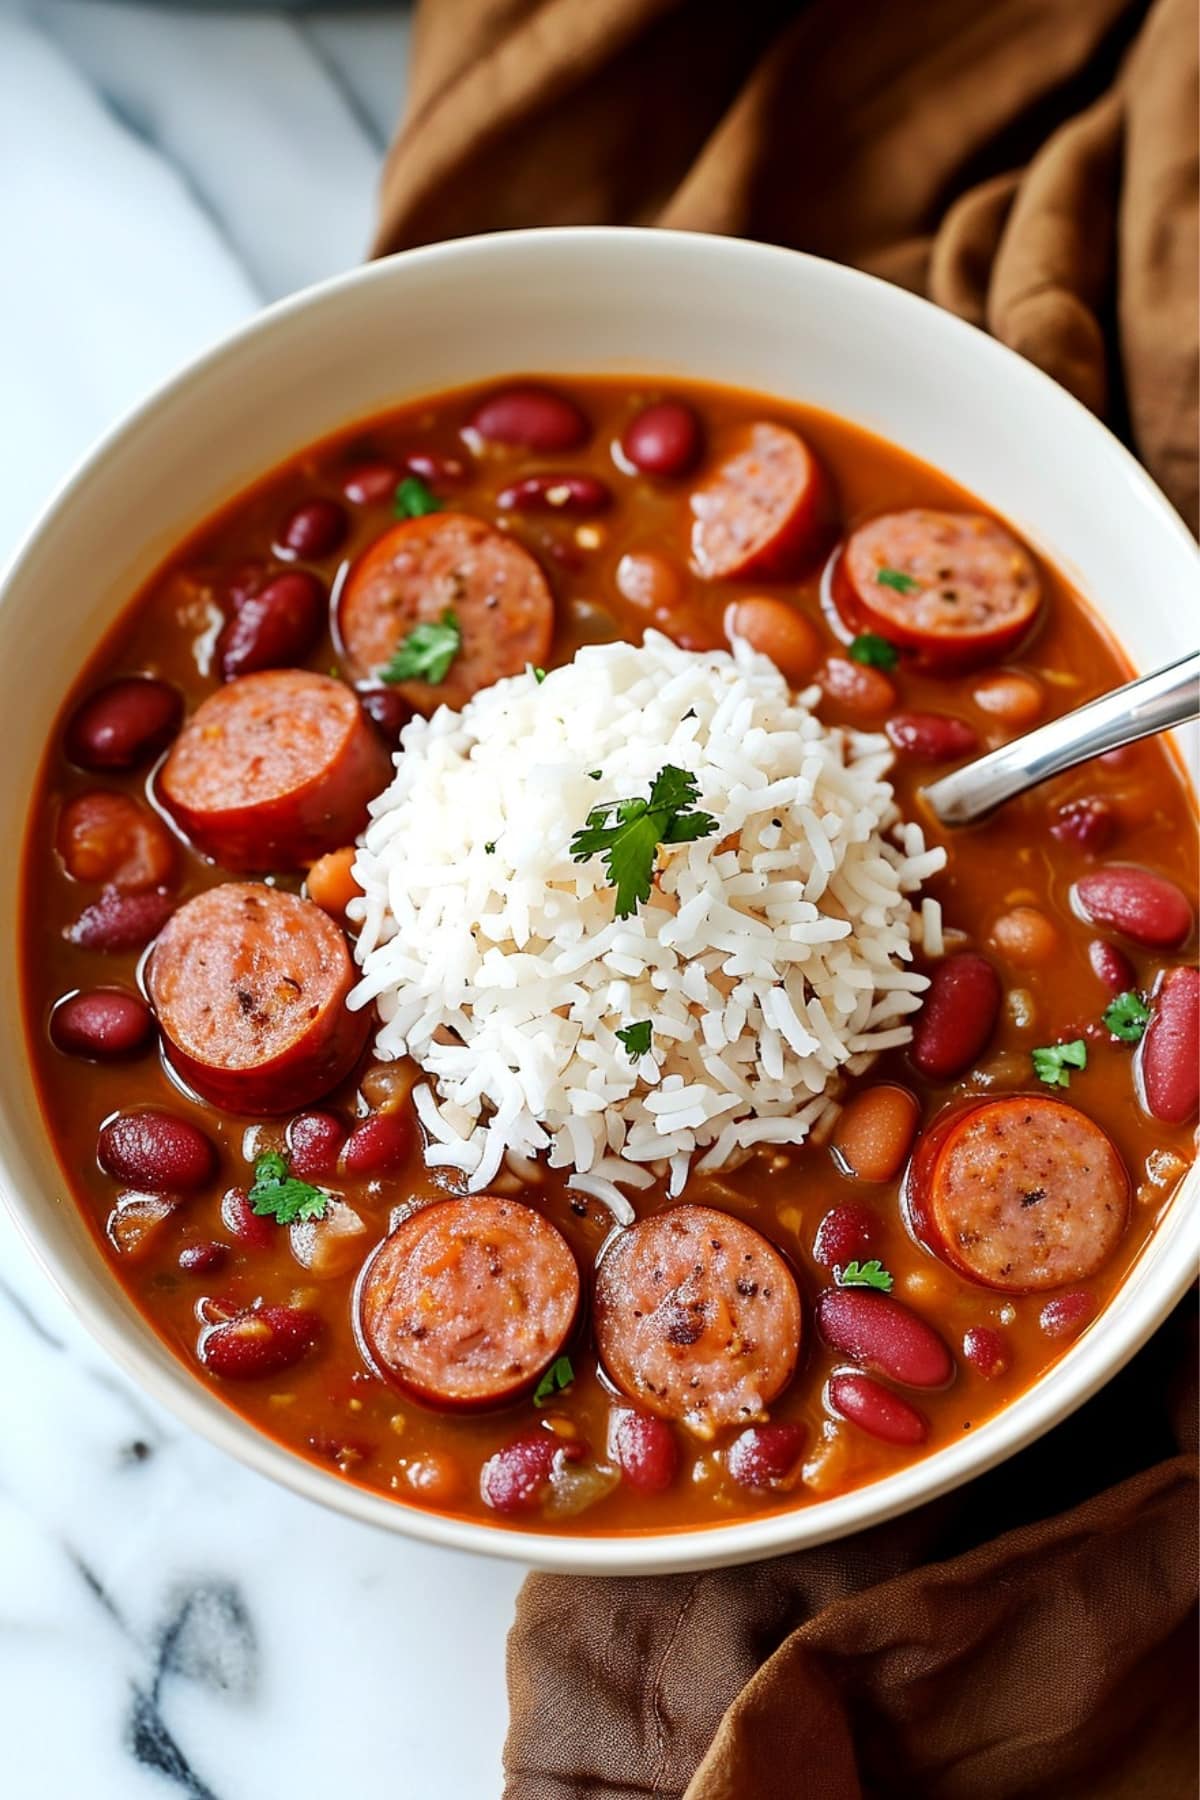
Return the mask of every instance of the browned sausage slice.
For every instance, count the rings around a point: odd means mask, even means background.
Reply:
[[[369,1028],[369,1014],[349,1012],[345,1001],[357,977],[343,933],[313,902],[259,884],[229,883],[203,891],[179,908],[159,935],[148,963],[147,986],[172,1064],[195,1091],[214,1104],[240,1114],[279,1114],[303,1107],[330,1090],[350,1071],[362,1051]]]
[[[779,1252],[751,1226],[714,1209],[687,1204],[644,1219],[617,1238],[600,1262],[595,1285],[595,1330],[602,1360],[613,1382],[627,1396],[658,1415],[681,1421],[702,1438],[764,1417],[767,1406],[788,1384],[796,1368],[801,1334],[801,1306],[796,1282]]]
[[[357,1293],[358,1322],[369,1358],[410,1394],[437,1408],[483,1408],[504,1405],[532,1388],[560,1354],[573,1328],[580,1300],[580,1280],[574,1257],[560,1232],[532,1208],[504,1198],[480,1195],[424,1205],[400,1223],[365,1266]]]
[[[353,839],[365,824],[368,801],[385,787],[392,771],[389,756],[350,688],[341,682],[307,670],[287,669],[255,673],[230,682],[207,697],[184,726],[159,776],[159,795],[193,844],[228,870],[249,871],[300,868]]]
[[[953,1107],[942,1114],[920,1141],[910,1169],[905,1199],[915,1231],[928,1247],[961,1272],[986,1285],[1014,1293],[1039,1291],[1090,1278],[1104,1265],[1126,1228],[1130,1203],[1130,1181],[1122,1159],[1104,1130],[1071,1105],[1043,1096],[1014,1096]]]
[[[338,625],[344,647],[360,678],[378,678],[416,627],[437,624],[453,613],[461,641],[441,681],[405,680],[395,688],[418,713],[431,714],[441,703],[459,709],[480,689],[548,660],[554,621],[553,599],[540,566],[521,544],[472,515],[444,512],[406,520],[391,528],[359,557],[349,574],[339,602]]]
[[[1015,648],[1031,628],[1041,604],[1040,582],[1030,555],[1009,531],[988,516],[964,512],[915,509],[880,516],[852,532],[833,574],[833,597],[846,625],[855,632],[878,632],[896,645],[917,651],[930,666],[950,671],[998,658]]]
[[[697,573],[706,580],[755,576],[782,578],[798,573],[828,548],[833,528],[833,500],[826,475],[802,439],[792,430],[765,421],[739,428],[727,442],[725,455],[692,493],[692,562]]]

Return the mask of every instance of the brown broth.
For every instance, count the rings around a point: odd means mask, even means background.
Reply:
[[[139,957],[81,951],[62,936],[93,892],[67,879],[54,850],[54,823],[65,798],[98,786],[144,792],[147,776],[88,776],[67,763],[56,729],[32,803],[25,861],[25,1015],[45,1120],[73,1195],[128,1297],[177,1355],[246,1419],[301,1456],[324,1461],[350,1480],[399,1500],[499,1523],[478,1498],[478,1467],[491,1452],[548,1417],[569,1420],[603,1458],[612,1395],[584,1336],[574,1348],[575,1386],[540,1413],[527,1400],[497,1413],[447,1416],[421,1408],[367,1370],[355,1339],[350,1302],[357,1269],[317,1282],[292,1257],[286,1230],[269,1252],[236,1249],[219,1276],[185,1275],[176,1262],[183,1242],[228,1238],[219,1213],[225,1188],[251,1180],[247,1133],[258,1151],[281,1142],[286,1119],[257,1126],[183,1097],[156,1056],[105,1065],[66,1059],[50,1045],[46,1024],[55,1001],[77,988],[136,984]],[[692,1178],[684,1198],[721,1207],[753,1223],[792,1260],[805,1302],[806,1338],[797,1375],[770,1415],[808,1425],[810,1478],[788,1493],[756,1497],[736,1486],[722,1465],[723,1438],[705,1445],[680,1429],[681,1472],[667,1493],[645,1497],[623,1483],[578,1519],[518,1522],[608,1533],[686,1528],[796,1507],[863,1485],[963,1436],[1011,1402],[1065,1351],[1038,1326],[1045,1295],[1006,1296],[966,1281],[913,1241],[901,1215],[898,1182],[872,1186],[842,1176],[826,1145],[761,1154],[721,1179]],[[341,498],[340,480],[354,463],[432,449],[472,465],[447,502],[493,518],[496,492],[526,469],[560,467],[599,474],[619,491],[617,505],[594,522],[511,520],[509,527],[543,563],[557,598],[556,663],[596,638],[640,635],[647,616],[618,597],[614,571],[624,552],[652,549],[676,563],[681,589],[668,628],[693,645],[722,643],[722,615],[729,600],[764,591],[790,600],[814,623],[831,653],[840,651],[823,604],[820,571],[803,581],[702,583],[686,569],[687,482],[654,481],[617,471],[609,448],[642,399],[681,392],[701,411],[711,438],[733,423],[765,416],[796,426],[835,478],[844,530],[892,508],[977,506],[952,480],[851,425],[818,412],[693,383],[563,380],[595,426],[590,447],[558,457],[494,449],[473,462],[459,434],[479,392],[454,394],[348,430],[306,451],[198,529],[133,600],[70,691],[62,716],[102,679],[145,670],[178,684],[190,710],[218,683],[211,667],[223,571],[250,558],[270,559],[274,525],[293,505],[318,493]],[[949,869],[928,888],[942,902],[946,924],[992,956],[1006,988],[1026,991],[1034,1022],[1019,1028],[1007,1007],[978,1069],[939,1088],[919,1080],[903,1051],[889,1054],[851,1088],[897,1080],[919,1095],[924,1123],[956,1096],[1037,1090],[1028,1051],[1096,1025],[1108,999],[1086,961],[1092,931],[1073,914],[1067,890],[1094,862],[1050,836],[1047,818],[1067,798],[1101,794],[1121,817],[1112,857],[1168,873],[1194,896],[1197,864],[1189,794],[1168,749],[1152,740],[1048,784],[952,840],[924,814],[916,790],[931,768],[899,759],[894,778],[902,810],[950,848]],[[833,1357],[815,1340],[810,1305],[830,1278],[810,1257],[814,1230],[828,1207],[853,1199],[877,1219],[877,1253],[896,1278],[894,1292],[935,1325],[957,1355],[965,1329],[987,1325],[1004,1335],[1010,1367],[989,1381],[963,1363],[946,1391],[917,1397],[932,1429],[921,1451],[890,1447],[829,1416],[822,1395]],[[104,1228],[120,1187],[97,1167],[96,1132],[103,1119],[134,1104],[162,1104],[195,1116],[220,1147],[219,1179],[180,1208],[141,1261],[119,1259]],[[1115,1256],[1089,1287],[1105,1306],[1154,1230],[1193,1151],[1191,1128],[1159,1125],[1137,1105],[1129,1047],[1092,1032],[1088,1066],[1063,1097],[1106,1127],[1128,1165],[1136,1194],[1131,1223]],[[240,1303],[304,1297],[327,1321],[320,1350],[272,1379],[224,1385],[196,1365],[197,1301],[207,1293]],[[1005,666],[1030,671],[1044,686],[1048,718],[1126,680],[1130,669],[1103,626],[1057,571],[1041,564],[1047,602],[1036,636]],[[984,748],[1009,736],[972,699],[978,677],[936,678],[904,666],[894,672],[902,708],[952,712],[975,725]],[[1018,903],[1039,907],[1059,930],[1061,953],[1037,970],[1015,970],[987,944],[995,916]],[[604,1207],[568,1198],[560,1178],[547,1172],[529,1197],[567,1236],[586,1276],[611,1228]],[[444,1192],[417,1152],[405,1174],[367,1184],[333,1183],[367,1219],[373,1247],[397,1201]],[[352,534],[336,556],[310,565],[334,588],[348,562],[392,521],[387,505],[350,507]],[[183,897],[224,877],[184,847]],[[359,1073],[323,1104],[352,1117],[365,1111]],[[1148,988],[1166,958],[1131,949],[1139,986]],[[337,671],[340,651],[326,638],[308,661],[313,670]],[[633,1196],[639,1216],[668,1204],[658,1188]],[[420,1491],[413,1470],[458,1474]],[[834,723],[848,717],[826,703],[820,713]]]

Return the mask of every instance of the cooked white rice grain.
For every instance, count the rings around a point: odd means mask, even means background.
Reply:
[[[664,1176],[679,1194],[695,1158],[706,1171],[738,1163],[754,1145],[799,1143],[829,1113],[845,1072],[859,1072],[878,1051],[906,1042],[925,979],[906,968],[914,936],[935,956],[941,948],[940,911],[927,899],[916,916],[913,895],[946,860],[898,810],[887,779],[891,751],[880,736],[827,728],[812,714],[816,690],[794,699],[774,665],[741,643],[732,652],[691,653],[652,632],[640,648],[622,642],[585,648],[539,683],[531,672],[484,689],[458,714],[445,708],[404,728],[393,783],[375,802],[356,860],[359,980],[349,1003],[379,1006],[378,1057],[413,1056],[430,1080],[413,1091],[431,1165],[459,1168],[478,1191],[502,1168],[540,1155],[622,1219],[632,1216],[620,1190]],[[617,919],[602,859],[573,862],[569,843],[595,805],[645,793],[667,763],[695,776],[699,807],[719,821],[712,836],[660,850],[651,897],[630,919]],[[643,1019],[654,1025],[650,1051],[631,1058],[616,1032]]]

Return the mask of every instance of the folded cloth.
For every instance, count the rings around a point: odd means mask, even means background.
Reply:
[[[1197,48],[1191,0],[808,0],[424,0],[417,15],[408,114],[385,169],[377,253],[471,232],[550,223],[637,223],[745,235],[814,251],[894,280],[984,327],[1049,372],[1127,437],[1194,529],[1197,517]],[[508,1800],[857,1800],[858,1795],[940,1800],[1045,1796],[1058,1800],[1182,1800],[1196,1794],[1196,1482],[1194,1400],[1176,1391],[1195,1366],[1194,1307],[1188,1304],[1100,1397],[1038,1444],[954,1495],[847,1541],[751,1567],[677,1577],[603,1581],[534,1575],[523,1589],[509,1646]]]
[[[1194,530],[1197,523],[1197,31],[1192,0],[1011,0],[740,0],[425,0],[417,15],[407,116],[384,171],[377,254],[466,233],[527,225],[632,222],[747,236],[812,251],[892,279],[981,325],[1045,369],[1126,436]]]

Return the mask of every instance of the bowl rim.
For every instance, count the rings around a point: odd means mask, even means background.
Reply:
[[[1191,1191],[1200,1185],[1200,1168],[1192,1167],[1171,1205],[1178,1260],[1174,1268],[1154,1267],[1149,1280],[1134,1279],[1156,1241],[1151,1241],[1098,1321],[1037,1381],[966,1438],[848,1493],[732,1522],[660,1528],[620,1536],[535,1531],[435,1513],[339,1478],[272,1439],[204,1388],[182,1360],[151,1336],[130,1302],[110,1313],[90,1288],[70,1277],[40,1219],[49,1198],[25,1194],[0,1151],[0,1196],[35,1259],[90,1333],[129,1376],[180,1420],[249,1467],[305,1498],[382,1529],[394,1531],[439,1547],[473,1552],[559,1572],[621,1575],[695,1570],[757,1560],[829,1542],[928,1502],[1010,1457],[1066,1417],[1116,1374],[1152,1334],[1190,1285],[1200,1256],[1200,1210],[1194,1204],[1181,1220]],[[159,413],[180,404],[222,363],[296,314],[335,305],[346,292],[397,279],[397,269],[439,264],[471,266],[498,254],[521,256],[525,246],[599,247],[606,255],[633,258],[648,251],[683,258],[740,260],[749,271],[786,265],[836,289],[869,287],[893,315],[972,342],[971,354],[1044,404],[1074,411],[1182,552],[1200,567],[1200,552],[1181,518],[1135,458],[1104,424],[1044,372],[974,325],[876,276],[796,250],[718,235],[621,226],[570,226],[482,234],[405,251],[356,267],[277,301],[220,339],[133,405],[81,458],[43,507],[0,574],[0,607],[24,561],[117,445],[133,438]]]

